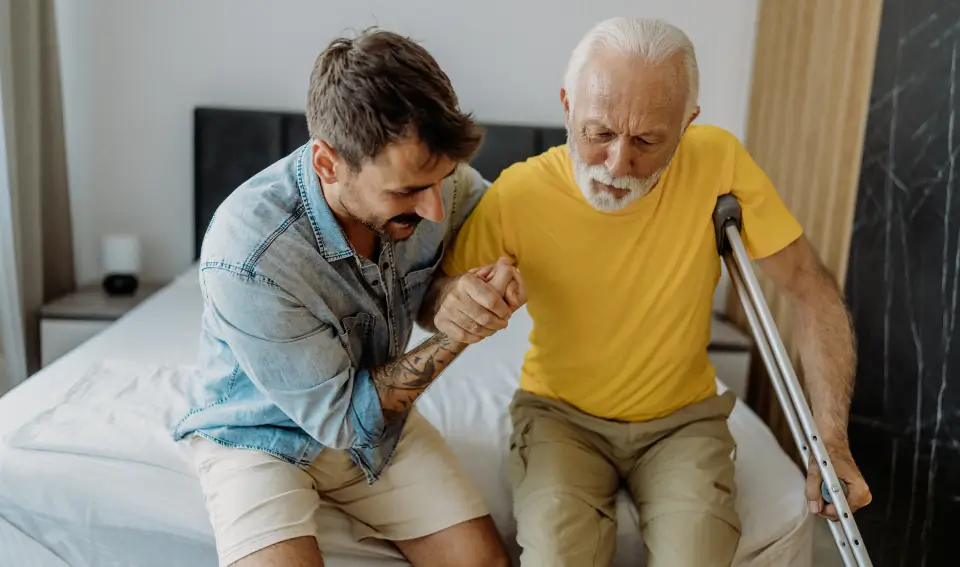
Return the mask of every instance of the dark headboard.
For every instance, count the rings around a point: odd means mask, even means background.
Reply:
[[[195,259],[199,258],[200,249],[205,231],[216,209],[233,190],[254,175],[282,157],[287,155],[306,142],[309,137],[304,113],[214,108],[197,108],[194,113],[194,155]],[[492,124],[484,124],[485,140],[472,164],[486,179],[492,181],[509,165],[539,154],[551,147],[565,143],[566,134],[563,128]]]

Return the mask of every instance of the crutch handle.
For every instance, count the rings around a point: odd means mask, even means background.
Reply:
[[[826,504],[831,504],[832,501],[830,496],[831,492],[828,487],[826,481],[821,482],[821,493]],[[844,494],[845,499],[849,494],[847,484],[841,480],[840,482],[840,486]]]
[[[728,193],[719,197],[713,214],[713,218],[718,252],[721,256],[728,250],[729,244],[724,228],[733,222],[739,232],[742,228],[742,217],[740,205],[736,197]]]

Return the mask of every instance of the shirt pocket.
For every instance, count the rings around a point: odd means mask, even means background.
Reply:
[[[441,241],[439,248],[433,259],[428,261],[426,267],[412,271],[402,278],[401,286],[403,294],[405,307],[413,312],[418,311],[434,274],[442,261],[446,246],[445,241]]]
[[[340,341],[347,353],[355,369],[366,368],[373,353],[369,349],[369,337],[375,323],[375,318],[370,314],[362,312],[341,319],[341,327],[343,331],[339,336]]]

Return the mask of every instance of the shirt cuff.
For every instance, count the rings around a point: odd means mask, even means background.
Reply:
[[[381,403],[369,370],[361,369],[355,373],[351,401],[351,408],[350,417],[352,426],[357,433],[356,448],[368,448],[377,447],[381,442],[384,435],[385,425]]]

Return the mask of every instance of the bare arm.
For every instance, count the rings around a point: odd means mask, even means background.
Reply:
[[[832,276],[819,260],[805,238],[802,237],[775,255],[757,261],[762,270],[776,282],[788,297],[793,307],[794,324],[801,361],[815,419],[819,430],[826,440],[846,443],[849,411],[854,382],[856,363],[854,337],[850,318],[838,287]]]
[[[420,327],[430,332],[437,332],[435,321],[436,315],[440,308],[442,298],[445,294],[446,289],[455,282],[456,277],[450,277],[445,275],[441,275],[434,278],[431,283],[425,296],[418,314],[417,322]]]
[[[453,341],[443,333],[437,333],[401,358],[376,368],[370,373],[380,399],[385,421],[390,422],[399,419],[409,411],[414,402],[442,371],[461,353],[465,350],[468,344]]]
[[[505,262],[482,271],[478,270],[456,277],[437,277],[431,285],[418,315],[418,324],[437,333],[404,356],[373,370],[371,376],[380,399],[385,421],[389,422],[398,419],[408,412],[417,398],[456,357],[472,344],[506,327],[508,317],[527,300],[519,272]]]
[[[778,253],[758,261],[759,266],[787,295],[793,307],[794,329],[817,427],[825,439],[846,442],[847,428],[856,364],[856,356],[853,332],[850,317],[836,283],[830,273],[817,257],[805,238],[801,237]]]
[[[872,501],[869,488],[858,469],[849,448],[847,429],[856,368],[855,340],[851,320],[837,284],[803,236],[777,253],[757,263],[788,297],[793,308],[795,329],[802,366],[815,420],[838,476],[849,488],[848,503],[854,512]],[[808,469],[805,491],[811,511],[836,519],[837,513],[834,506],[825,504],[820,492],[821,474],[814,462]]]

